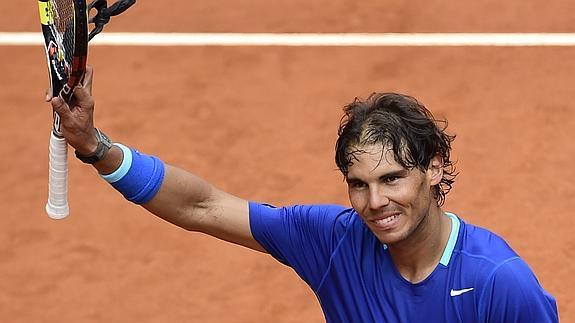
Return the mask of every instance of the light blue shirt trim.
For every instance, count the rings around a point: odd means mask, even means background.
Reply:
[[[457,241],[458,234],[460,225],[460,221],[454,214],[450,213],[444,213],[451,219],[452,223],[451,230],[450,234],[449,239],[440,260],[440,264],[446,266],[448,265],[454,248]]]
[[[118,143],[113,144],[118,147],[122,150],[123,154],[123,159],[121,164],[118,169],[116,169],[113,173],[105,175],[100,174],[101,177],[109,183],[115,183],[121,179],[127,174],[131,167],[132,163],[132,153],[130,148]]]

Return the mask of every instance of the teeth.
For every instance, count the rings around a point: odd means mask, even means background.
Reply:
[[[374,222],[378,225],[382,225],[386,224],[390,222],[396,218],[397,218],[397,215],[393,215],[386,218],[379,220],[378,220]]]

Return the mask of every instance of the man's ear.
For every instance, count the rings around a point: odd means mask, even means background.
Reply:
[[[439,155],[435,155],[431,160],[427,171],[430,177],[430,185],[433,186],[438,185],[441,181],[443,177],[443,161],[441,156]]]

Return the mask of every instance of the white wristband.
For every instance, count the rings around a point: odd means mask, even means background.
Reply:
[[[132,164],[132,153],[131,149],[123,145],[118,143],[114,143],[113,145],[118,147],[122,150],[123,154],[123,159],[121,165],[113,173],[105,175],[101,174],[99,175],[109,183],[113,183],[118,181],[122,179],[126,175],[130,169]]]

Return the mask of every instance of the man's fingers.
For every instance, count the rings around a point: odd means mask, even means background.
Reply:
[[[93,69],[91,66],[87,66],[86,69],[83,82],[83,87],[87,89],[89,94],[91,95],[92,93],[92,87],[93,73]]]
[[[87,88],[84,86],[77,86],[74,90],[74,96],[76,104],[77,104],[85,108],[87,104],[90,104],[91,97],[91,93],[89,88]]]
[[[93,69],[91,66],[87,66],[82,84],[78,86],[74,89],[74,97],[77,103],[81,106],[85,107],[86,104],[90,104],[92,93]]]
[[[52,93],[50,89],[46,89],[45,94],[45,100],[46,102],[50,102],[53,96],[52,97]]]
[[[62,117],[68,116],[70,112],[70,110],[68,106],[62,98],[58,96],[51,99],[51,103],[53,110],[59,114],[61,118]]]

